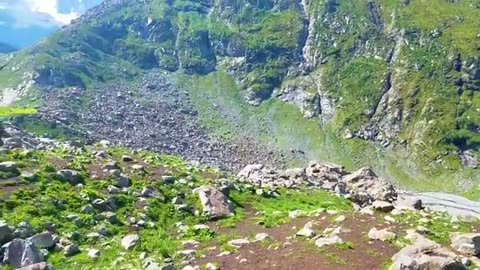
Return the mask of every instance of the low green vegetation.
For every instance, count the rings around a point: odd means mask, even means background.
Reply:
[[[407,213],[395,217],[399,223],[412,228],[417,228],[419,227],[426,231],[426,237],[438,243],[447,245],[450,244],[450,234],[453,232],[468,233],[475,229],[480,224],[478,220],[465,221],[460,219],[454,218],[444,213],[437,213],[426,216],[422,216],[422,214],[418,212],[405,212]]]
[[[274,227],[289,221],[289,213],[293,211],[302,211],[306,215],[319,209],[326,210],[351,211],[352,207],[350,202],[325,191],[317,191],[280,189],[278,191],[278,197],[261,197],[252,192],[248,192],[242,191],[238,192],[234,192],[230,195],[233,201],[240,207],[248,207],[260,212],[261,214],[257,221],[260,224],[266,227]]]
[[[203,215],[195,215],[193,210],[201,208],[198,196],[191,192],[192,187],[211,184],[217,177],[229,175],[207,168],[193,167],[183,162],[181,158],[141,151],[132,152],[123,148],[107,148],[106,153],[114,160],[121,160],[123,155],[133,153],[134,159],[144,161],[147,167],[142,171],[128,175],[132,181],[131,192],[107,193],[107,188],[115,184],[114,178],[108,175],[96,180],[92,169],[106,162],[98,159],[92,150],[102,148],[77,148],[74,152],[66,148],[56,148],[50,151],[15,150],[0,156],[0,161],[14,161],[22,172],[27,171],[34,173],[22,184],[16,183],[15,188],[2,196],[0,203],[0,219],[17,226],[20,222],[28,222],[36,232],[43,232],[49,224],[54,224],[56,234],[78,245],[82,252],[76,256],[65,257],[62,250],[50,250],[47,259],[58,269],[68,269],[81,265],[85,267],[107,268],[127,262],[134,267],[140,267],[139,253],[146,252],[150,258],[176,258],[175,253],[181,249],[181,241],[194,239],[203,243],[216,242],[225,251],[236,251],[227,242],[240,236],[231,234],[218,234],[209,229],[194,229],[193,225],[201,224],[209,220]],[[235,216],[217,221],[221,226],[234,228],[238,222],[251,222],[244,219],[247,215],[252,216],[251,210],[263,213],[259,218],[265,227],[276,226],[289,220],[288,215],[290,211],[298,210],[310,212],[319,208],[343,211],[351,211],[352,207],[349,201],[324,191],[278,189],[279,197],[268,197],[257,195],[253,188],[239,186],[230,192],[230,198],[236,204]],[[120,244],[122,237],[130,233],[131,227],[130,219],[145,220],[145,226],[138,233],[142,242],[123,255],[124,261],[118,261],[118,255],[123,249]],[[109,219],[104,216],[106,212],[95,208],[90,211],[84,211],[84,206],[98,199],[114,202],[117,207],[114,211],[116,219]],[[150,186],[158,190],[164,199],[153,197],[141,200],[148,204],[148,208],[137,208],[138,198],[134,191],[139,192],[144,186]],[[82,179],[81,184],[74,185],[58,177],[56,171],[63,168],[79,171]],[[186,178],[190,181],[188,185],[170,181],[152,173],[157,169],[150,166],[156,166],[172,179]],[[170,201],[180,193],[186,195],[186,210],[178,210]],[[102,255],[97,259],[88,258],[88,251],[91,247],[100,250]],[[108,235],[102,236],[93,234],[101,229],[108,231]],[[269,221],[269,215],[279,212],[278,217]],[[127,171],[128,163],[120,162],[120,166]],[[186,226],[187,230],[180,230],[179,224]]]
[[[25,107],[7,106],[0,106],[0,117],[7,117],[12,116],[27,115],[34,114],[38,111],[34,108],[30,107]]]

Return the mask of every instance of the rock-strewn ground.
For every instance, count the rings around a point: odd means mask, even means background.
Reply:
[[[282,170],[267,169],[260,165],[249,165],[236,176],[206,167],[193,165],[173,156],[109,146],[105,141],[91,146],[50,142],[39,150],[33,150],[29,144],[11,145],[6,141],[0,155],[0,245],[0,259],[5,269],[78,269],[325,269],[465,269],[478,263],[480,250],[480,225],[476,220],[465,221],[422,208],[422,202],[399,197],[393,187],[366,168],[352,173],[335,164],[312,162],[305,168]]]
[[[44,90],[39,116],[47,121],[71,128],[97,140],[107,139],[114,144],[138,149],[139,148],[179,155],[188,160],[212,165],[231,170],[236,170],[251,162],[259,162],[279,165],[286,164],[280,155],[273,155],[273,149],[269,149],[254,139],[250,138],[232,142],[226,142],[218,138],[211,137],[200,125],[197,120],[197,112],[193,109],[187,92],[178,89],[160,72],[153,72],[133,84],[122,83],[106,84],[86,91],[79,88],[60,89],[52,88]]]

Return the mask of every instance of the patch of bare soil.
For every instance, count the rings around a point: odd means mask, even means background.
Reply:
[[[253,237],[258,233],[267,233],[271,239],[261,243],[252,243],[243,247],[230,255],[218,256],[222,251],[218,244],[214,250],[208,251],[205,257],[195,260],[193,264],[202,266],[210,262],[219,265],[221,269],[237,270],[248,269],[293,269],[334,269],[359,270],[382,269],[383,265],[399,250],[393,244],[380,241],[368,241],[367,232],[374,227],[378,229],[387,228],[391,231],[400,233],[403,229],[397,225],[388,225],[372,216],[358,214],[348,215],[345,221],[338,223],[332,221],[333,216],[326,214],[316,217],[308,217],[295,219],[290,222],[274,228],[265,228],[255,223],[251,216],[240,223],[234,228],[221,228],[217,226],[215,229],[218,234],[232,234],[237,238]],[[351,249],[332,246],[320,248],[316,247],[313,240],[307,240],[300,237],[294,237],[295,233],[303,227],[309,221],[314,221],[314,229],[319,235],[325,228],[332,228],[341,227],[340,237],[346,242],[353,244]]]

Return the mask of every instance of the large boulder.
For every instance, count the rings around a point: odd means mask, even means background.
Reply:
[[[402,249],[392,257],[393,265],[388,269],[393,270],[426,270],[430,269],[447,270],[463,270],[467,268],[461,263],[461,258],[449,250],[417,233],[408,232],[409,238],[413,243],[413,244],[407,246]]]
[[[17,268],[25,267],[34,264],[43,262],[43,256],[39,249],[30,241],[17,238],[10,242],[6,248],[4,255],[4,263],[8,263],[14,267]]]
[[[476,256],[480,254],[480,234],[478,233],[468,233],[464,234],[460,233],[452,233],[450,237],[451,241],[451,247],[457,251],[463,253],[467,255]]]
[[[23,221],[25,222],[20,222],[17,226],[14,232],[14,236],[17,238],[20,238],[25,239],[25,238],[33,236],[35,233],[34,229],[33,228],[29,222],[27,222]]]
[[[39,248],[50,248],[54,246],[55,244],[55,242],[52,233],[48,232],[43,232],[45,233],[40,233],[33,236],[29,239],[32,243],[33,243]]]
[[[334,182],[338,182],[343,178],[341,177],[348,173],[344,170],[344,167],[336,164],[316,161],[311,161],[306,169],[306,173],[308,177],[312,177],[319,180],[323,181]]]
[[[368,233],[368,238],[371,240],[390,241],[394,240],[396,236],[396,234],[385,229],[378,230],[378,229],[374,227]]]
[[[393,185],[377,177],[375,173],[371,169],[367,168],[362,168],[348,175],[343,176],[342,181],[347,185],[347,189],[351,196],[350,199],[354,202],[362,206],[369,205],[375,200],[392,202],[396,200],[397,196],[397,193]]]
[[[257,185],[261,185],[265,183],[268,179],[265,172],[264,167],[262,164],[250,164],[246,166],[239,172],[237,176],[244,181],[247,182]]]
[[[194,192],[198,193],[203,208],[203,212],[207,214],[210,219],[214,219],[231,216],[234,212],[234,207],[232,203],[224,194],[217,190],[212,187],[207,186],[203,186],[194,190]]]
[[[0,171],[5,172],[13,172],[17,171],[17,164],[14,162],[6,161],[8,162],[0,162]]]
[[[140,237],[137,235],[131,234],[133,235],[128,235],[126,236],[122,239],[121,244],[124,248],[124,249],[128,250],[132,248],[138,244],[140,240]]]
[[[82,183],[83,179],[83,178],[78,171],[67,169],[62,169],[64,170],[60,170],[57,172],[57,176],[63,181],[68,181],[70,184],[75,185]]]
[[[122,174],[121,174],[118,176],[117,177],[115,186],[120,187],[118,188],[122,188],[129,187],[131,185],[131,181],[126,175]]]
[[[12,240],[13,238],[13,233],[10,227],[5,222],[1,221],[0,222],[0,246]]]

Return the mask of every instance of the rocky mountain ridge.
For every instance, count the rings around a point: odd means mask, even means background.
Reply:
[[[404,168],[399,170],[430,176],[477,166],[478,117],[476,107],[476,92],[479,86],[478,50],[480,41],[477,34],[479,8],[477,2],[465,0],[453,2],[438,0],[434,3],[419,1],[315,1],[281,0],[259,2],[249,1],[118,1],[107,1],[44,42],[25,52],[6,57],[0,74],[5,95],[24,96],[24,104],[39,103],[49,103],[36,94],[46,88],[59,88],[78,87],[86,92],[100,83],[119,80],[132,81],[153,70],[203,76],[221,71],[226,72],[234,79],[241,95],[249,102],[260,107],[268,106],[268,100],[280,100],[297,105],[305,118],[313,118],[321,125],[322,131],[334,134],[343,143],[352,145],[353,153],[366,140],[375,142],[371,148],[379,144],[389,153],[402,153],[414,168]],[[199,111],[200,116],[209,114],[216,108],[212,105]],[[312,149],[300,149],[302,153]]]

